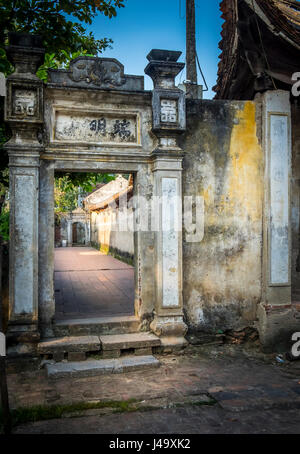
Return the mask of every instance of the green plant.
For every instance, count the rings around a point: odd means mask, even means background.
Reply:
[[[68,173],[66,174],[56,175],[54,193],[55,201],[55,213],[64,213],[72,211],[77,208],[79,195],[88,193],[95,189],[98,183],[107,183],[115,178],[113,175],[106,174],[84,173]]]
[[[0,234],[5,242],[9,240],[9,219],[10,213],[8,208],[7,207],[3,209],[0,215]]]

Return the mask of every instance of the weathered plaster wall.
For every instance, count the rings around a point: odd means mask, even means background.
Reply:
[[[263,153],[257,137],[256,118],[256,104],[251,102],[214,101],[189,101],[187,108],[187,133],[182,145],[186,153],[183,176],[183,196],[200,196],[204,198],[204,236],[202,242],[188,243],[184,234],[184,255],[183,259],[184,281],[183,289],[185,317],[191,331],[200,331],[215,332],[219,330],[236,329],[252,325],[256,317],[256,308],[261,299],[262,202],[263,198]]]
[[[132,224],[133,216],[132,209],[128,209],[127,216],[120,215],[120,212],[118,208],[113,208],[109,207],[99,212],[91,212],[91,242],[101,248],[102,252],[112,252],[125,257],[133,259],[134,255],[134,241],[133,224],[130,229],[132,230],[122,231],[122,223],[126,222],[127,225]]]

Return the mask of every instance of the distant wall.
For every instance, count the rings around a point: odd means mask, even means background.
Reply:
[[[121,221],[121,216],[118,208],[107,207],[107,208],[98,212],[91,212],[91,241],[92,245],[96,246],[102,251],[106,253],[112,253],[133,261],[134,255],[134,235],[132,231],[118,231],[121,222],[125,222],[126,222],[132,218],[132,209],[128,209],[128,219],[123,217]]]
[[[261,299],[262,210],[263,192],[263,153],[257,136],[256,119],[256,106],[255,102],[207,101],[189,101],[187,108],[187,133],[181,144],[186,153],[183,176],[183,196],[202,196],[204,200],[204,239],[199,243],[187,243],[185,234],[183,246],[184,253],[183,260],[184,279],[183,288],[185,318],[191,331],[199,331],[216,332],[220,330],[235,329],[251,326],[256,318],[257,305]]]

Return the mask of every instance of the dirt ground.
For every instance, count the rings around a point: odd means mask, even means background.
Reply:
[[[27,422],[14,426],[14,433],[19,434],[95,434],[134,434],[207,433],[211,434],[260,433],[300,433],[300,361],[290,362],[277,362],[275,355],[265,355],[259,352],[257,348],[232,345],[189,347],[183,356],[160,356],[161,365],[159,369],[76,379],[48,379],[44,368],[39,369],[36,364],[31,371],[17,371],[11,364],[8,379],[11,407],[15,409],[36,406],[40,406],[45,409],[50,408],[60,409],[59,418],[42,416],[39,421],[29,422],[40,417],[32,417],[28,410]]]

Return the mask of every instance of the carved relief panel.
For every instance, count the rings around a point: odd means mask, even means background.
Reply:
[[[20,116],[33,116],[36,114],[37,100],[36,91],[31,90],[19,89],[15,89],[13,95],[13,114]]]
[[[5,121],[17,121],[42,122],[43,120],[42,102],[43,96],[42,88],[41,84],[26,84],[8,80],[7,95],[5,113]]]

